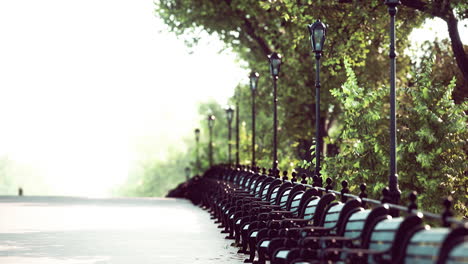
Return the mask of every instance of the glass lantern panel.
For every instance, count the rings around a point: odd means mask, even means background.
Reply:
[[[279,59],[274,59],[273,58],[272,63],[273,68],[277,69],[281,62],[281,60]]]
[[[323,28],[319,28],[314,30],[314,34],[315,50],[317,51],[321,51],[322,49],[322,45],[321,45],[324,34],[324,30]]]
[[[255,90],[256,88],[256,79],[257,78],[253,77],[250,79],[250,83],[251,89]]]
[[[276,76],[279,74],[279,69],[281,62],[282,61],[278,58],[273,58],[271,61],[271,66],[272,74]]]

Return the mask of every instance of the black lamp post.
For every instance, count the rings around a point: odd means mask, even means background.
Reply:
[[[228,163],[230,164],[232,163],[231,152],[231,146],[232,128],[232,121],[234,113],[234,109],[230,106],[229,106],[225,109],[228,123]]]
[[[386,0],[385,3],[388,7],[388,11],[390,15],[390,49],[389,53],[390,63],[390,164],[389,187],[389,198],[393,204],[397,204],[399,203],[401,192],[399,189],[398,184],[397,163],[396,160],[396,142],[397,138],[396,131],[396,63],[395,40],[395,16],[397,12],[397,6],[401,4],[399,0]]]
[[[190,167],[186,167],[185,170],[186,180],[188,181],[190,178],[191,171]]]
[[[199,150],[200,131],[201,130],[197,128],[193,131],[195,132],[196,146],[196,164],[197,170],[198,170],[202,169],[200,167]]]
[[[321,88],[320,79],[320,59],[322,54],[324,41],[326,36],[326,26],[319,20],[308,26],[308,28],[310,33],[312,49],[315,54],[316,62],[316,80],[315,84],[316,90],[316,139],[315,156],[316,160],[315,169],[315,174],[320,182],[315,183],[315,185],[322,187],[322,181],[320,171],[321,149],[322,138],[321,137],[320,109],[320,86]]]
[[[273,101],[274,105],[273,109],[274,113],[273,122],[273,128],[274,132],[273,137],[273,174],[275,177],[279,177],[277,170],[278,165],[277,152],[277,131],[278,127],[277,116],[277,81],[280,70],[281,62],[281,56],[274,51],[269,57],[270,68],[270,72],[272,76],[273,80]]]
[[[249,77],[250,83],[250,87],[252,94],[252,166],[254,167],[256,166],[255,155],[255,140],[256,134],[255,136],[256,128],[256,123],[255,125],[256,117],[256,106],[255,101],[258,82],[259,76],[260,75],[256,72],[251,72],[250,76]]]
[[[211,168],[213,165],[213,146],[212,142],[213,138],[213,129],[215,118],[215,116],[211,114],[209,115],[208,116],[209,136],[209,163]]]
[[[240,160],[239,156],[240,152],[239,147],[240,149],[240,136],[239,132],[240,120],[240,115],[239,117],[240,112],[239,107],[240,95],[240,91],[239,86],[236,90],[236,110],[237,108],[236,117],[236,165],[238,165],[240,164]]]

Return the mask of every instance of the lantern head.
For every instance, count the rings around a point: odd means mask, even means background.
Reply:
[[[234,109],[230,106],[229,106],[224,110],[226,111],[227,119],[230,123],[232,121],[234,113]]]
[[[308,26],[309,31],[310,33],[312,49],[315,53],[321,53],[323,50],[323,46],[325,41],[326,33],[326,26],[319,20],[316,21],[316,22]]]
[[[209,116],[208,114],[208,123],[209,127],[213,127],[215,119],[216,119],[214,115],[210,114]]]
[[[253,93],[254,92],[257,90],[258,78],[259,80],[259,74],[256,72],[254,72],[252,71],[249,76],[250,82],[250,87]]]
[[[197,128],[194,130],[196,139],[198,141],[200,137],[200,129]]]
[[[274,51],[272,54],[268,56],[270,64],[270,72],[273,77],[278,77],[280,71],[281,61],[281,55],[280,55]]]

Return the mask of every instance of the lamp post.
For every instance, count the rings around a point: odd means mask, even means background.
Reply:
[[[258,83],[259,75],[257,72],[252,71],[249,76],[251,93],[252,95],[252,166],[255,167],[256,165],[255,149],[256,125],[255,120],[256,122],[256,103],[255,103],[257,87]]]
[[[188,181],[190,178],[191,171],[190,167],[186,167],[185,170],[186,180]]]
[[[240,164],[240,160],[239,156],[240,152],[239,147],[240,149],[240,136],[239,132],[240,126],[240,115],[239,117],[240,112],[239,107],[240,95],[240,91],[239,86],[236,90],[236,110],[237,108],[236,117],[236,165],[238,165]]]
[[[395,16],[397,12],[397,6],[401,4],[399,0],[386,0],[385,3],[388,7],[388,12],[390,15],[390,49],[389,53],[390,63],[390,164],[389,187],[389,198],[393,204],[397,204],[399,203],[401,192],[399,189],[398,184],[397,163],[396,160],[396,142],[397,138],[396,131],[396,63],[395,40]]]
[[[200,129],[198,128],[197,127],[194,131],[195,135],[196,145],[196,165],[198,172],[201,169],[199,155],[199,147],[200,133]]]
[[[277,131],[278,127],[277,116],[277,81],[280,70],[281,62],[281,57],[278,53],[274,52],[269,56],[270,72],[272,76],[273,80],[273,111],[274,115],[273,120],[273,128],[274,132],[273,137],[273,176],[279,177],[277,170],[278,165],[277,152]]]
[[[232,121],[234,113],[234,109],[230,106],[228,106],[225,110],[228,123],[228,163],[230,164],[232,163],[231,152],[231,146],[232,128]]]
[[[215,118],[215,116],[211,114],[209,115],[208,116],[209,136],[209,163],[211,168],[213,165],[213,146],[212,142],[213,138],[213,129]]]
[[[322,187],[322,181],[320,171],[321,149],[321,140],[322,142],[321,134],[320,111],[320,86],[321,88],[320,79],[320,59],[322,54],[326,33],[326,26],[319,19],[316,22],[308,26],[309,31],[310,33],[312,49],[315,54],[316,64],[316,76],[315,80],[316,94],[316,134],[315,159],[316,157],[315,172],[316,178],[320,182],[314,183],[318,186]]]

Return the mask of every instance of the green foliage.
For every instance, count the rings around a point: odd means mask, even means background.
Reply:
[[[171,30],[191,45],[196,45],[202,31],[216,35],[237,53],[253,69],[261,73],[257,94],[257,118],[256,135],[257,165],[271,168],[272,144],[272,90],[266,55],[273,51],[281,53],[284,59],[278,84],[279,152],[280,168],[289,170],[300,167],[307,169],[313,167],[315,116],[314,65],[306,25],[320,18],[329,26],[321,68],[321,110],[325,152],[322,173],[334,179],[348,179],[354,192],[359,183],[366,182],[372,197],[378,198],[388,179],[389,167],[389,143],[388,128],[389,105],[387,84],[388,60],[388,19],[386,7],[381,0],[355,1],[343,4],[338,1],[313,1],[305,0],[257,1],[165,0],[156,3],[156,12]],[[420,70],[403,51],[409,46],[408,32],[422,23],[428,15],[403,6],[398,11],[397,30],[398,71],[398,87],[408,86],[398,89],[398,169],[403,199],[413,189],[419,191],[421,207],[427,210],[437,211],[442,196],[450,194],[455,197],[457,214],[466,215],[467,193],[466,160],[467,136],[466,119],[467,103],[455,105],[450,96],[454,83],[448,84],[455,74],[446,70],[446,64],[455,65],[447,45],[440,45],[437,62]],[[201,145],[202,169],[207,167],[207,134],[206,115],[213,112],[217,118],[214,137],[215,147],[215,162],[219,163],[227,161],[227,127],[222,107],[212,101],[200,106],[202,138]],[[251,162],[251,92],[247,86],[240,86],[232,103],[239,101],[240,129],[240,161],[244,164]],[[432,60],[432,45],[424,50],[423,66]],[[466,4],[462,1],[453,1],[454,7],[461,18]],[[339,148],[338,155],[327,155],[326,147],[335,145]],[[194,160],[194,144],[188,150],[188,160]],[[151,182],[156,185],[163,178]]]
[[[400,187],[405,198],[410,190],[416,190],[419,194],[419,201],[422,208],[433,211],[440,211],[441,199],[449,195],[453,196],[457,213],[466,216],[468,212],[467,203],[468,179],[465,174],[468,168],[466,162],[468,131],[466,125],[468,120],[464,112],[468,110],[468,104],[455,105],[451,97],[455,80],[446,88],[432,80],[431,65],[425,65],[410,83],[414,86],[399,89],[398,96],[398,167]],[[346,179],[353,183],[352,189],[362,182],[367,182],[373,197],[379,197],[379,193],[386,184],[389,171],[388,112],[388,90],[382,88],[372,89],[360,87],[349,63],[344,59],[348,79],[342,87],[331,92],[341,103],[344,112],[340,118],[341,134],[328,140],[339,145],[340,151],[338,155],[325,158],[323,169],[324,176],[336,179]]]
[[[31,166],[14,160],[5,155],[6,156],[0,156],[0,195],[17,195],[18,191],[18,188],[23,188],[25,195],[40,195],[46,193],[50,193],[51,190],[49,186],[47,186],[44,176],[39,172],[37,168]]]
[[[363,182],[367,183],[374,197],[380,197],[379,193],[385,185],[381,184],[386,182],[389,158],[387,133],[388,129],[388,118],[382,118],[388,116],[388,104],[386,99],[388,91],[382,87],[376,89],[364,88],[358,85],[356,76],[347,59],[345,59],[344,63],[347,75],[347,80],[340,89],[334,89],[330,92],[338,100],[341,105],[343,112],[339,120],[340,127],[338,135],[327,139],[328,143],[337,144],[340,150],[338,155],[331,157],[326,157],[322,167],[322,172],[325,177],[330,177],[333,179],[345,179],[355,184],[352,188]]]
[[[436,40],[434,41],[426,41],[421,44],[421,46],[413,48],[415,53],[421,53],[420,59],[413,62],[413,67],[419,68],[419,65],[424,64],[431,65],[431,72],[432,70],[431,78],[438,81],[444,86],[449,86],[455,76],[456,78],[456,85],[452,94],[455,101],[458,104],[462,103],[468,97],[468,82],[464,80],[463,76],[454,57],[450,41],[448,39]],[[468,46],[465,46],[465,50],[468,54]]]
[[[160,161],[149,160],[143,161],[138,169],[130,173],[131,175],[126,183],[114,190],[115,194],[119,195],[145,197],[154,196],[161,197],[165,196],[167,192],[186,180],[184,168],[191,162],[192,156],[187,152],[172,152],[166,160]]]
[[[457,212],[468,217],[468,178],[466,174],[468,170],[467,158],[468,148],[468,132],[467,125],[468,119],[465,113],[468,109],[467,101],[462,104],[455,104],[451,97],[456,81],[454,77],[446,88],[433,80],[432,64],[425,64],[414,78],[415,85],[401,90],[400,101],[401,114],[399,124],[400,150],[400,176],[402,180],[402,188],[417,190],[420,194],[420,199],[424,208],[430,208],[440,204],[440,198],[449,195],[453,196]]]
[[[281,129],[280,133],[282,148],[289,147],[293,152],[285,151],[288,158],[304,158],[304,154],[310,147],[315,128],[315,116],[314,61],[311,50],[307,25],[320,18],[328,25],[326,44],[321,67],[322,84],[321,105],[321,116],[327,117],[322,123],[331,123],[341,114],[341,108],[329,91],[342,85],[346,79],[342,73],[343,67],[342,56],[347,56],[361,82],[368,86],[380,86],[386,81],[386,75],[381,73],[387,71],[388,37],[387,29],[388,21],[386,6],[379,0],[343,4],[338,1],[295,1],[291,0],[273,1],[258,1],[240,0],[236,1],[186,0],[167,0],[156,3],[156,12],[173,32],[191,44],[196,44],[201,30],[216,35],[237,53],[253,69],[260,73],[258,96],[258,111],[259,119],[265,113],[270,113],[272,108],[271,81],[266,56],[273,51],[283,54],[283,62],[278,85],[278,111]],[[423,21],[424,17],[413,9],[403,8],[398,12],[398,50],[401,55],[408,44],[408,32]],[[410,67],[409,58],[400,57],[398,70],[403,72]],[[264,148],[260,148],[260,153],[267,155],[271,150],[271,143]],[[241,87],[242,94],[251,94],[247,87]],[[330,105],[336,105],[332,112],[328,111]],[[398,74],[404,81],[406,74]],[[327,135],[328,129],[324,129],[323,134]],[[259,130],[264,125],[259,123]]]

